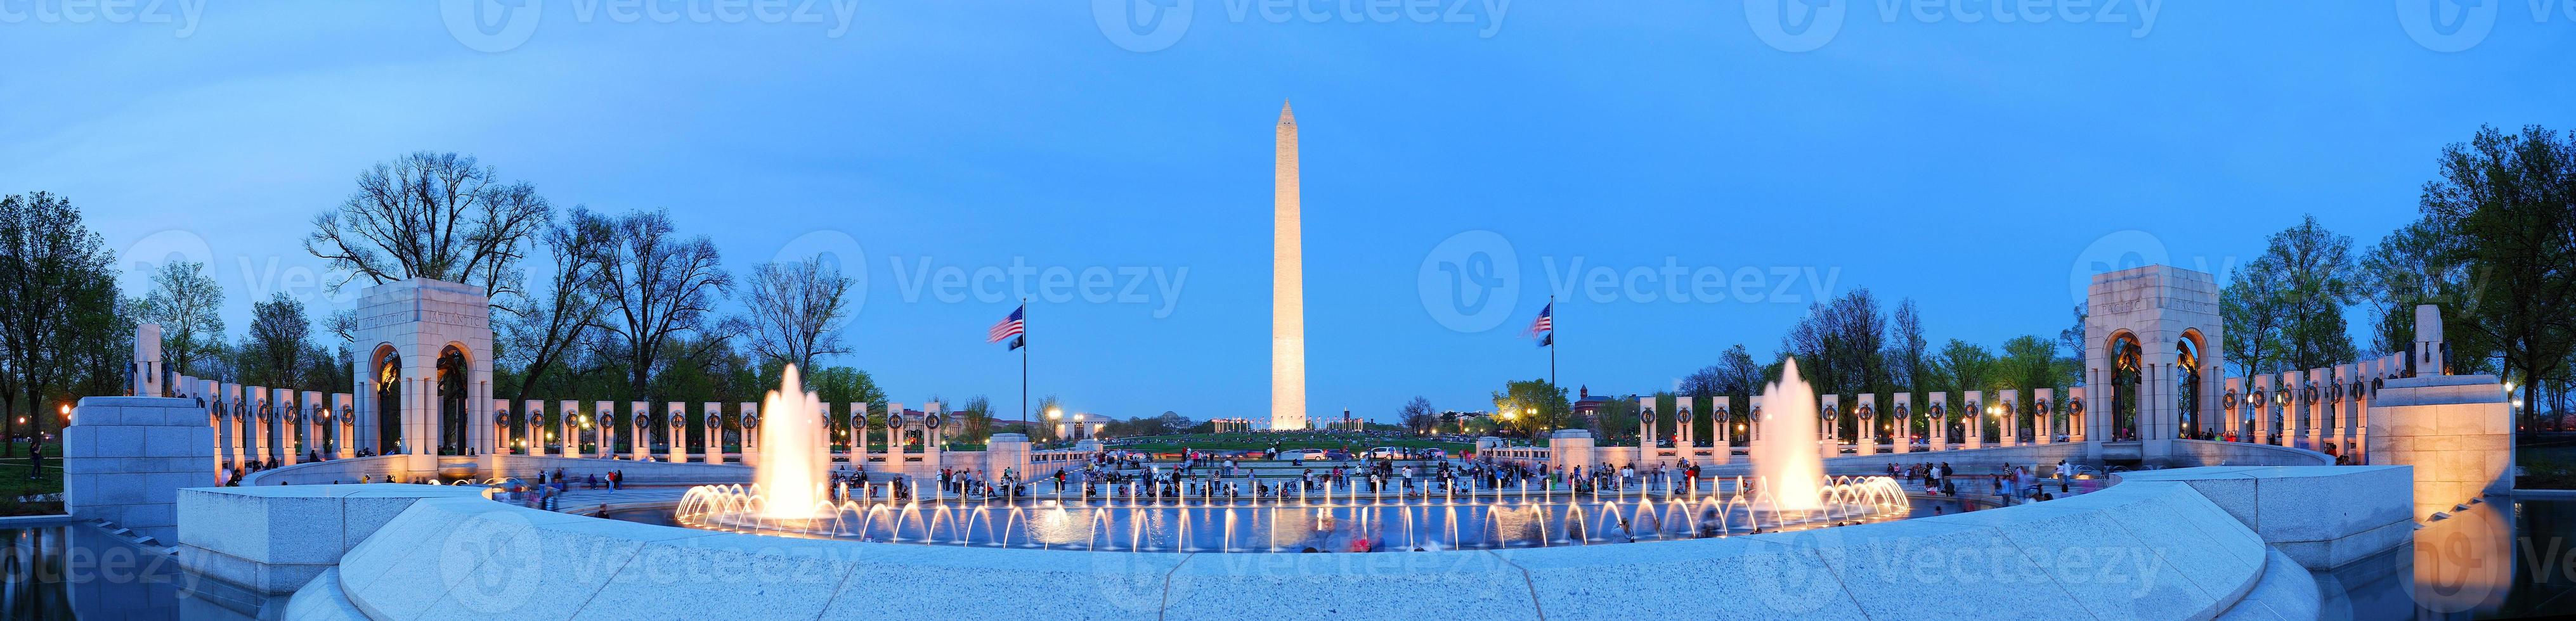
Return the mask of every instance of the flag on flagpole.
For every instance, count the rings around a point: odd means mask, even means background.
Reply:
[[[1014,310],[1008,317],[991,327],[988,331],[988,342],[999,342],[1007,338],[1023,335],[1025,331],[1024,313],[1026,305],[1022,305]],[[1014,341],[1010,349],[1016,349],[1024,344],[1024,341]]]
[[[1534,321],[1525,332],[1525,336],[1532,337],[1538,337],[1544,334],[1552,334],[1552,302],[1543,308]]]
[[[1005,351],[1021,349],[1025,346],[1025,336],[1023,335],[1014,339]]]
[[[1552,332],[1549,333],[1541,338],[1537,346],[1544,347],[1552,346],[1553,336]]]

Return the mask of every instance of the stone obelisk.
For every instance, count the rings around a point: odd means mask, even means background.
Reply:
[[[1302,249],[1297,128],[1290,107],[1285,102],[1276,127],[1274,209],[1274,254],[1271,430],[1301,430],[1307,428],[1306,413],[1302,268]]]

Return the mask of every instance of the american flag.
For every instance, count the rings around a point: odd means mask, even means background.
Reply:
[[[1552,302],[1545,306],[1524,334],[1528,336],[1535,337],[1545,333],[1552,333]]]
[[[991,327],[988,331],[988,342],[999,342],[1007,338],[1024,334],[1025,330],[1024,316],[1025,304],[1015,309],[1007,318]]]

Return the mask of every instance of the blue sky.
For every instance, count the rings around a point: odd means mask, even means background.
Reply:
[[[2218,271],[2260,253],[2263,237],[2310,213],[2365,246],[2408,219],[2437,149],[2486,125],[2576,127],[2564,62],[2576,49],[2576,0],[2486,3],[2463,30],[2424,30],[2426,0],[2326,8],[2259,3],[2031,4],[2089,20],[1999,23],[1984,3],[1961,9],[1896,0],[1816,2],[1843,17],[1774,46],[1739,2],[1451,2],[1427,23],[1365,3],[1169,0],[1161,31],[1126,28],[1125,2],[789,2],[766,16],[695,0],[646,3],[534,0],[484,14],[492,28],[451,27],[439,3],[159,3],[130,16],[49,0],[0,3],[0,190],[66,194],[132,265],[171,255],[211,258],[238,333],[252,299],[283,290],[325,307],[319,262],[299,249],[310,217],[343,199],[360,169],[411,149],[468,152],[562,204],[614,211],[668,207],[683,230],[713,236],[733,269],[822,247],[866,267],[867,294],[841,361],[871,370],[899,401],[983,394],[1016,409],[1019,359],[980,337],[1013,303],[942,294],[915,275],[1025,266],[1107,274],[1106,295],[1035,304],[1033,390],[1106,415],[1255,416],[1266,413],[1272,125],[1282,99],[1294,99],[1303,137],[1310,402],[1317,416],[1343,408],[1382,419],[1417,394],[1444,408],[1482,409],[1503,379],[1545,376],[1548,357],[1517,332],[1566,276],[1610,267],[1614,295],[1560,301],[1561,381],[1605,392],[1658,391],[1738,342],[1766,356],[1815,295],[1859,287],[1920,301],[1931,336],[1987,343],[2068,326],[2074,277],[2126,255]],[[1464,250],[1509,250],[1516,285],[1483,322],[1440,308],[1439,265]],[[1670,273],[1755,276],[1761,295],[1669,296]]]

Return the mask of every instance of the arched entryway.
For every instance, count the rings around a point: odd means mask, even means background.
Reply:
[[[2140,414],[2139,390],[2143,381],[2143,347],[2133,334],[2123,331],[2114,336],[2108,345],[2113,363],[2110,380],[2112,396],[2112,428],[2115,441],[2133,441],[2139,439],[2138,429]]]
[[[2188,335],[2176,343],[2178,358],[2174,375],[2179,430],[2183,438],[2204,439],[2202,420],[2199,416],[2201,373],[2200,345]]]
[[[406,451],[401,442],[402,381],[400,355],[388,349],[380,352],[377,358],[376,378],[377,384],[375,413],[376,417],[376,450],[382,454],[397,454]]]
[[[463,352],[453,345],[441,350],[436,366],[439,436],[438,455],[466,455],[468,416],[466,410],[466,394],[469,365]]]

